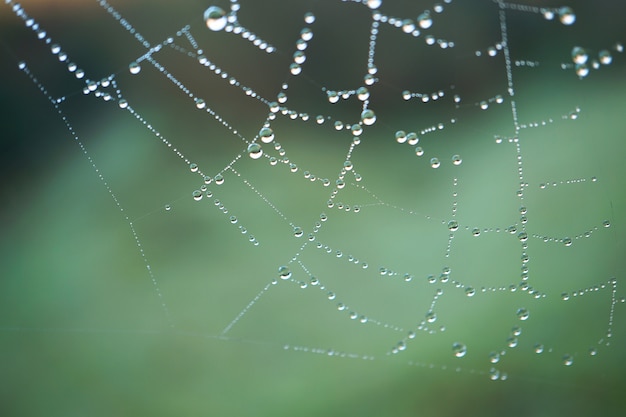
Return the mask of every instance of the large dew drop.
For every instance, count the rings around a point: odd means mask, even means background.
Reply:
[[[376,9],[378,9],[382,4],[382,0],[366,0],[366,6],[373,10]]]
[[[292,274],[290,270],[287,266],[280,266],[278,269],[279,277],[283,280],[287,280],[291,278]]]
[[[369,109],[365,109],[361,114],[361,119],[364,124],[369,126],[374,124],[376,120],[376,116],[373,110]]]
[[[455,357],[460,358],[464,357],[467,353],[467,349],[465,345],[460,343],[454,343],[452,347],[453,353]]]
[[[129,69],[130,73],[134,75],[138,74],[141,70],[141,66],[136,62],[134,61],[129,64]]]
[[[268,127],[264,127],[259,131],[259,135],[263,143],[269,143],[273,141],[274,139],[274,134],[272,129]]]
[[[252,159],[258,159],[263,155],[263,151],[261,147],[258,143],[252,143],[247,147],[247,151],[249,155]]]
[[[216,31],[220,31],[224,29],[227,23],[226,13],[223,9],[217,6],[211,6],[205,10],[203,17],[207,27],[211,30]]]
[[[561,23],[565,25],[572,25],[576,20],[576,16],[573,10],[569,7],[561,7],[558,12]]]
[[[418,16],[417,20],[419,25],[421,29],[427,29],[431,27],[433,23],[432,19],[429,12],[425,12]]]

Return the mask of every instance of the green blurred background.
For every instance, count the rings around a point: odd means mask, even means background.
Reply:
[[[145,61],[140,74],[132,77],[126,67],[146,51],[96,1],[22,2],[23,7],[94,81],[115,73],[119,88],[133,108],[207,175],[214,176],[243,152],[221,186],[210,184],[215,197],[197,202],[190,196],[202,183],[183,160],[125,111],[81,92],[85,82],[74,79],[6,4],[0,8],[2,107],[2,231],[0,239],[0,413],[9,416],[246,416],[250,415],[471,416],[620,416],[625,410],[623,269],[625,196],[624,177],[626,88],[624,55],[610,48],[625,40],[623,3],[570,1],[578,22],[569,27],[530,12],[506,11],[511,59],[538,62],[539,66],[512,68],[520,124],[554,120],[546,126],[520,130],[529,235],[575,239],[572,246],[529,238],[529,285],[546,296],[537,300],[522,290],[481,293],[480,288],[519,286],[521,279],[521,243],[503,230],[519,222],[519,183],[513,125],[503,54],[477,58],[474,54],[501,40],[497,4],[490,1],[452,2],[427,33],[455,42],[455,48],[442,49],[381,24],[375,61],[380,82],[369,89],[378,122],[364,132],[351,160],[368,192],[349,183],[335,201],[363,207],[359,214],[326,207],[332,189],[303,178],[306,170],[321,178],[337,179],[352,138],[348,132],[280,116],[271,125],[298,172],[247,157],[243,141],[205,113]],[[135,1],[110,3],[152,44],[174,36],[176,44],[190,48],[175,32],[187,25],[208,59],[263,97],[273,99],[288,80],[288,107],[313,115],[324,114],[351,124],[359,121],[360,104],[350,99],[331,106],[321,89],[356,89],[365,75],[371,11],[355,2],[284,1],[242,2],[238,22],[277,47],[278,53],[269,55],[234,34],[208,31],[201,20],[206,2]],[[246,139],[253,139],[266,117],[268,107],[199,65],[183,52],[166,48],[153,56]],[[221,332],[297,253],[307,269],[338,296],[332,303],[315,287],[298,288],[310,276],[292,261],[293,280],[270,287],[224,337]],[[560,63],[570,63],[573,46],[586,47],[592,60],[603,49],[613,50],[613,61],[582,80]],[[445,292],[434,308],[445,331],[430,335],[421,331],[398,356],[387,352],[423,319],[439,287]],[[317,16],[302,76],[288,78],[288,68],[306,11]],[[86,157],[48,100],[16,65],[23,60],[53,97],[66,96],[61,108],[87,151]],[[395,143],[395,130],[419,131],[443,122],[446,128],[419,137],[426,154],[417,158],[412,147]],[[384,0],[381,12],[414,19],[433,3]],[[405,330],[358,324],[335,308],[339,299],[356,311]],[[472,299],[449,283],[428,284],[427,275],[439,275],[445,265],[451,268],[450,278],[479,290]],[[323,212],[329,217],[315,238],[332,249],[299,248]],[[446,93],[436,104],[402,100],[402,90]],[[459,227],[446,258],[452,206],[456,201]],[[294,346],[375,358],[363,360],[299,351]],[[506,101],[483,112],[475,104],[500,93]],[[515,325],[522,327],[517,348],[506,348],[506,340]],[[467,356],[456,359],[451,352],[454,341],[467,344]],[[493,365],[509,378],[491,382],[486,374]],[[581,179],[586,181],[541,189],[539,184]],[[531,312],[528,321],[520,322],[514,313],[522,306]],[[489,364],[489,352],[506,350],[498,364]],[[563,303],[560,293],[590,290]],[[289,222],[304,228],[305,238],[295,238]],[[369,264],[367,269],[346,261],[349,255]],[[393,269],[399,276],[380,276],[379,267]],[[537,7],[559,7],[561,3],[535,1]],[[440,157],[441,167],[433,170],[427,161]],[[536,342],[546,345],[543,355],[532,351]],[[473,227],[495,230],[472,237]],[[572,367],[561,363],[567,353],[575,358]],[[463,97],[461,108],[454,108],[453,94]],[[217,197],[229,213],[225,214],[212,203]],[[463,157],[461,166],[451,164],[454,153]],[[401,280],[405,271],[415,276],[409,284]],[[578,119],[566,119],[579,106]],[[616,292],[606,283],[617,278]],[[278,156],[267,144],[264,153]]]

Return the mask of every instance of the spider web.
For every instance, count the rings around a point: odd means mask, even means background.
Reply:
[[[624,99],[622,6],[599,4],[508,3],[501,1],[423,3],[364,1],[229,3],[168,5],[96,1],[59,6],[6,0],[3,11],[5,114],[9,115],[4,154],[3,314],[0,336],[15,364],[5,371],[16,383],[3,392],[31,393],[50,402],[55,413],[92,412],[103,396],[88,386],[108,386],[125,374],[139,384],[149,381],[152,366],[168,381],[150,384],[164,399],[137,401],[140,389],[104,410],[124,409],[145,416],[168,410],[241,415],[282,410],[283,406],[238,404],[234,391],[271,403],[277,388],[293,394],[291,406],[317,415],[326,408],[304,393],[314,387],[339,410],[354,410],[334,392],[345,384],[348,395],[379,390],[362,378],[382,378],[392,391],[417,377],[425,398],[446,383],[488,400],[494,389],[508,400],[549,382],[558,388],[540,404],[556,404],[569,388],[581,395],[569,405],[569,414],[585,413],[583,404],[593,391],[595,405],[618,411],[623,345],[622,235]],[[410,414],[417,408],[403,390],[376,407],[364,405],[361,414]],[[39,414],[43,410],[19,397],[5,400],[19,413]],[[436,401],[428,404],[436,415],[463,409]],[[602,395],[578,382],[589,375],[606,389]],[[85,403],[70,404],[59,398],[72,391],[82,392]],[[35,366],[40,380],[31,388],[21,372]],[[54,389],[46,376],[59,372],[63,375]],[[79,381],[91,381],[100,373],[100,382],[79,388]],[[523,415],[537,410],[518,406]]]

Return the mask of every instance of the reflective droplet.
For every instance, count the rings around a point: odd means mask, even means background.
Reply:
[[[584,64],[586,63],[588,59],[588,55],[584,48],[577,46],[575,46],[572,50],[572,61],[576,64]]]
[[[416,145],[419,141],[419,138],[418,138],[416,133],[414,132],[409,132],[406,137],[407,139],[407,143],[412,146]]]
[[[302,40],[306,42],[310,41],[313,37],[313,33],[311,29],[309,28],[303,28],[300,33],[300,36]]]
[[[403,32],[408,33],[409,33],[413,32],[416,28],[415,24],[414,24],[413,20],[409,19],[406,19],[402,21],[402,28]]]
[[[605,220],[604,222],[603,220],[603,227],[607,228],[610,227],[610,222],[609,220]]]
[[[291,74],[295,76],[300,74],[302,70],[301,66],[300,65],[296,63],[292,63],[290,66],[290,70]]]
[[[193,197],[195,201],[200,201],[202,198],[202,192],[199,190],[194,190],[192,194]]]
[[[479,228],[474,228],[472,231],[472,235],[475,236],[479,236],[481,232]]]
[[[401,130],[400,130],[396,132],[395,137],[397,142],[400,143],[405,143],[406,141],[406,132]]]
[[[238,220],[236,216],[230,216],[230,218],[229,219],[231,224],[235,224],[239,221]]]
[[[369,109],[365,109],[361,114],[361,119],[364,124],[369,126],[374,124],[376,120],[376,116],[373,110]]]
[[[305,23],[310,24],[314,23],[315,21],[315,16],[313,13],[309,12],[307,12],[304,17],[304,19]]]
[[[134,61],[129,64],[129,69],[130,73],[134,75],[138,74],[141,70],[141,66],[136,62]]]
[[[566,366],[570,366],[573,364],[574,360],[573,356],[568,354],[567,354],[563,356],[563,364]]]
[[[382,2],[382,0],[367,0],[366,4],[371,10],[377,9],[381,6]]]
[[[535,344],[533,349],[536,354],[540,354],[544,352],[544,345],[542,344]]]
[[[561,7],[558,12],[561,23],[565,25],[572,25],[576,20],[576,16],[573,10],[569,7],[565,6],[566,7]]]
[[[247,151],[249,155],[252,159],[258,159],[263,155],[263,151],[261,147],[258,143],[254,142],[247,147]]]
[[[597,356],[598,352],[597,348],[593,347],[592,346],[589,350],[589,355],[592,356]]]
[[[568,247],[572,245],[572,239],[568,237],[565,238],[564,237],[562,241],[564,245]]]
[[[462,160],[459,154],[452,156],[452,160],[453,164],[457,166],[461,164],[462,162]]]
[[[430,164],[432,168],[438,168],[440,166],[440,162],[438,158],[434,157],[430,159]]]
[[[271,143],[274,139],[274,134],[272,129],[268,127],[264,127],[259,131],[259,135],[263,143]]]
[[[166,211],[170,211],[171,209],[171,205],[167,204],[166,206],[165,204],[165,209]]]
[[[422,147],[416,147],[415,150],[416,155],[418,156],[422,156],[424,153],[424,151]]]
[[[489,354],[489,362],[494,364],[499,362],[500,358],[500,354],[497,352],[494,351]]]
[[[450,231],[457,231],[459,227],[459,225],[457,221],[455,220],[450,220],[447,226]]]
[[[369,97],[369,92],[367,88],[365,87],[361,87],[357,89],[356,93],[359,100],[364,101],[368,99]]]
[[[224,182],[224,178],[221,174],[217,174],[214,178],[214,180],[217,185],[222,185]]]
[[[457,342],[453,344],[452,348],[454,356],[458,358],[461,358],[465,356],[467,352],[467,349],[465,345]]]
[[[518,318],[523,321],[527,320],[529,317],[529,311],[525,308],[519,308],[516,313]]]
[[[423,29],[427,29],[431,27],[433,23],[432,19],[429,12],[427,11],[418,16],[417,21],[419,26]]]
[[[426,315],[426,319],[428,323],[434,323],[437,319],[436,313],[432,312],[434,311],[429,311]]]
[[[464,290],[467,297],[473,297],[475,294],[475,289],[472,287],[466,287],[465,290]]]
[[[279,277],[280,279],[285,280],[290,279],[292,275],[291,271],[290,270],[287,266],[280,266],[278,269]]]
[[[495,381],[499,379],[501,375],[499,370],[495,368],[490,368],[489,372],[489,376],[490,380]]]
[[[213,31],[220,31],[225,28],[227,23],[227,19],[225,11],[221,8],[217,6],[211,6],[205,10],[203,17],[207,27],[208,28]]]

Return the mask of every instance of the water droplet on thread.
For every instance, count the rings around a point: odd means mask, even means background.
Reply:
[[[217,6],[211,6],[205,10],[203,17],[207,27],[208,28],[213,31],[220,31],[224,29],[227,24],[227,20],[225,11],[221,8]]]

